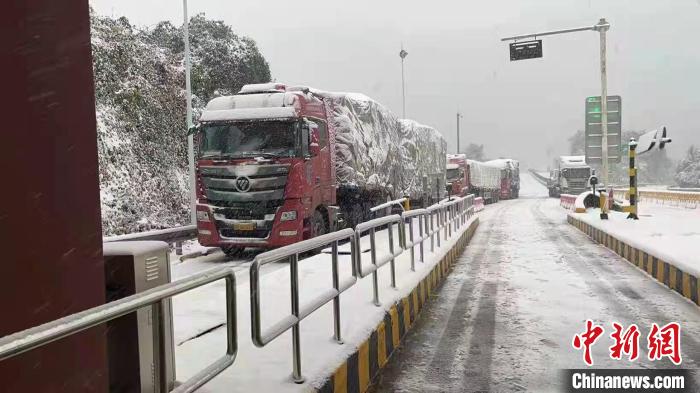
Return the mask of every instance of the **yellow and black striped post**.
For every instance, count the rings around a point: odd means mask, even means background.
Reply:
[[[635,138],[630,138],[629,147],[629,193],[630,209],[629,214],[627,218],[630,219],[638,220],[637,207],[638,203],[637,182],[636,155],[636,151],[637,143]]]

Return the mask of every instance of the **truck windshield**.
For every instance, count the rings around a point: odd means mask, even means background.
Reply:
[[[217,157],[236,158],[258,156],[281,157],[292,157],[298,155],[299,138],[296,123],[292,122],[272,121],[219,123],[203,125],[199,134],[199,157],[204,158],[213,158]]]
[[[562,175],[566,178],[586,178],[590,177],[590,168],[586,167],[581,167],[583,168],[568,168],[562,169]]]
[[[460,179],[462,175],[460,169],[447,169],[446,173],[446,177],[448,181],[456,180]]]

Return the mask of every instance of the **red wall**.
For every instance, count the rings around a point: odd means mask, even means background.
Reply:
[[[93,79],[89,32],[88,0],[9,0],[3,3],[0,15],[0,48],[3,80],[1,91],[0,194],[0,337],[103,303],[104,292]],[[100,327],[0,363],[0,389],[4,392],[107,392],[104,329]]]

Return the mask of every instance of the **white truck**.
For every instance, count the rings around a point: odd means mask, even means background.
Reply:
[[[585,156],[560,156],[555,162],[555,169],[550,170],[550,176],[548,186],[550,197],[558,197],[562,194],[570,194],[577,195],[589,189],[588,181],[591,175],[591,167],[585,161]]]

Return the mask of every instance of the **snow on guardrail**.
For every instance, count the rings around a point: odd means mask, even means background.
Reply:
[[[641,202],[649,202],[661,205],[675,207],[681,207],[694,209],[700,206],[700,192],[669,190],[638,190],[638,194]],[[629,189],[616,189],[617,192],[624,196],[624,199],[629,200]]]

